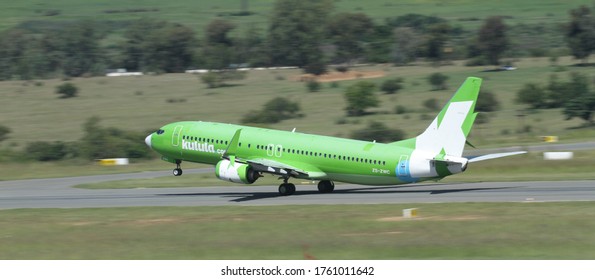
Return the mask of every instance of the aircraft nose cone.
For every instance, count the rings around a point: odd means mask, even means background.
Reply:
[[[145,139],[145,142],[148,147],[152,148],[152,145],[151,140],[152,134],[148,135]]]

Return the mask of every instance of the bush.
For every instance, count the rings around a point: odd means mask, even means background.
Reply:
[[[546,108],[548,107],[547,102],[547,97],[545,89],[539,85],[532,83],[526,83],[517,93],[516,102],[519,103],[531,105],[529,106],[534,109]]]
[[[226,86],[228,81],[245,79],[246,75],[246,71],[229,70],[222,71],[216,72],[212,71],[201,75],[200,77],[203,83],[207,84],[208,88],[216,88]]]
[[[271,100],[264,104],[262,110],[258,111],[253,110],[249,112],[242,118],[241,123],[276,123],[284,120],[303,116],[299,114],[300,106],[297,102],[293,102],[286,98],[282,97],[278,97]]]
[[[432,74],[427,78],[429,83],[433,86],[433,90],[446,90],[447,88],[446,81],[447,81],[449,77],[441,73],[437,72]]]
[[[138,158],[150,158],[152,154],[143,141],[146,136],[145,132],[134,132],[111,127],[105,128],[99,125],[100,119],[97,117],[91,117],[85,122],[83,126],[85,134],[80,142],[80,153],[88,159],[94,160],[95,159],[119,157]]]
[[[476,104],[475,111],[482,112],[493,112],[499,110],[500,106],[500,104],[495,95],[490,91],[484,88],[480,90],[479,96]]]
[[[69,82],[65,83],[64,83],[61,85],[56,87],[56,93],[61,95],[60,99],[61,98],[69,98],[74,97],[76,96],[78,92],[78,88],[73,84]]]
[[[393,79],[386,80],[381,84],[381,89],[384,93],[389,94],[393,94],[402,89],[402,85],[403,79],[401,78],[395,78]]]
[[[408,112],[407,108],[405,106],[401,105],[397,105],[395,108],[395,114],[404,114]]]
[[[206,85],[210,88],[216,88],[221,86],[221,82],[222,83],[218,74],[214,72],[209,72],[204,74],[200,77],[203,83],[208,84]]]
[[[340,65],[342,66],[339,66],[335,67],[335,70],[339,72],[344,73],[350,70],[349,69],[347,66]]]
[[[309,80],[306,85],[308,89],[309,92],[317,92],[319,91],[321,86],[319,82],[315,80]]]
[[[401,130],[388,128],[384,123],[373,121],[368,124],[368,127],[352,132],[351,138],[367,141],[374,141],[387,143],[401,140],[405,138],[405,133]]]
[[[9,127],[2,125],[0,125],[0,142],[1,142],[7,139],[9,134],[11,133],[11,129]]]
[[[348,104],[346,109],[348,116],[360,116],[365,114],[365,109],[369,107],[377,107],[379,102],[378,97],[373,93],[376,87],[374,83],[367,81],[360,81],[346,88],[345,96],[344,95]]]
[[[438,105],[438,101],[434,98],[429,98],[431,99],[428,99],[423,102],[423,106],[428,109],[432,111],[435,111],[439,109]]]
[[[25,149],[26,156],[38,161],[55,161],[60,160],[64,158],[68,155],[70,150],[65,143],[57,141],[53,143],[49,142],[39,141],[29,143]]]

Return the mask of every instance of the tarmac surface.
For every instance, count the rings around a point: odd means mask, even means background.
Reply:
[[[393,186],[367,186],[347,184],[337,185],[333,193],[322,194],[317,191],[316,185],[298,185],[295,195],[282,197],[278,195],[277,186],[259,186],[241,185],[230,187],[162,188],[112,189],[90,190],[71,187],[79,184],[129,179],[152,178],[171,175],[171,171],[155,171],[138,173],[27,180],[0,181],[0,209],[35,208],[78,208],[111,207],[164,206],[234,206],[279,205],[336,204],[422,203],[467,202],[540,202],[563,201],[595,201],[595,181],[546,181],[516,182],[438,183],[427,183]],[[212,168],[184,170],[185,174],[214,172]]]

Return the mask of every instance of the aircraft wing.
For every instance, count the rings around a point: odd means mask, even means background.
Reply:
[[[253,159],[245,160],[246,163],[252,166],[255,170],[263,172],[281,175],[290,175],[294,177],[298,177],[309,178],[313,179],[325,177],[326,173],[323,172],[316,167],[301,163],[295,163],[289,164],[278,161],[267,159],[262,158]]]
[[[237,154],[239,140],[242,129],[238,129],[233,136],[227,149],[221,157],[233,161],[248,164],[253,167],[257,171],[280,175],[288,175],[294,177],[313,179],[326,178],[326,173],[315,167],[306,163],[298,162],[285,163],[280,161],[262,158],[253,158],[247,159]]]
[[[478,156],[467,157],[470,163],[471,162],[476,162],[504,157],[509,156],[528,153],[526,152],[528,151],[516,151],[518,152],[513,152],[497,153],[484,155]]]

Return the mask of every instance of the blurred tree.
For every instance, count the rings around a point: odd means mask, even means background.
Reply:
[[[284,120],[302,116],[299,112],[301,109],[299,103],[290,101],[289,99],[282,97],[277,97],[272,99],[265,103],[260,111],[253,110],[246,114],[243,118],[241,122],[244,123],[276,123]]]
[[[579,8],[571,10],[570,13],[571,18],[566,30],[566,38],[568,46],[575,58],[583,60],[583,63],[586,63],[590,54],[595,48],[595,20],[591,11],[587,6],[580,6]]]
[[[0,142],[1,142],[7,139],[9,134],[11,133],[11,129],[9,127],[2,125],[0,125]]]
[[[386,19],[387,25],[394,27],[406,27],[411,28],[421,33],[425,33],[433,26],[439,24],[447,23],[447,20],[439,17],[433,16],[429,16],[418,14],[409,13],[409,14],[404,15],[393,18]]]
[[[427,109],[431,111],[435,111],[439,109],[438,103],[437,99],[433,98],[429,98],[422,102],[422,105]]]
[[[419,35],[412,28],[404,27],[394,29],[394,35],[395,39],[394,44],[392,55],[393,62],[397,65],[405,65],[415,60],[419,43],[420,42]]]
[[[429,83],[433,86],[433,90],[443,90],[447,89],[447,86],[446,81],[447,81],[449,77],[444,74],[437,72],[436,72],[427,77]]]
[[[562,94],[554,95],[552,99],[557,99],[561,98],[566,101],[561,104],[564,109],[563,112],[567,120],[577,117],[586,121],[592,125],[594,121],[592,116],[595,112],[595,91],[591,91],[588,77],[583,74],[574,72],[570,74],[570,80],[560,86]]]
[[[277,0],[273,8],[271,20],[269,27],[268,40],[272,65],[305,67],[315,63],[319,64],[324,61],[324,56],[322,51],[320,45],[324,37],[324,28],[326,25],[326,20],[333,7],[331,0],[304,0],[300,1],[288,0]]]
[[[351,138],[360,140],[369,141],[375,141],[383,143],[387,143],[401,140],[405,138],[405,134],[402,130],[398,129],[393,129],[389,128],[383,123],[375,121],[371,121],[366,128],[358,130],[352,132]]]
[[[394,43],[393,27],[386,25],[375,25],[371,34],[365,45],[366,61],[372,63],[386,63],[391,62],[391,54]]]
[[[132,24],[124,34],[126,41],[120,46],[123,50],[123,64],[127,69],[132,70],[167,72],[180,72],[192,65],[196,44],[195,34],[192,30],[184,25],[146,19],[141,19]]]
[[[54,70],[50,68],[48,55],[44,49],[42,36],[27,33],[19,29],[14,28],[0,33],[0,80],[5,80],[14,78],[23,79],[45,78]]]
[[[240,80],[244,79],[247,75],[245,71],[229,70],[219,71],[216,72],[212,71],[208,73],[202,74],[200,76],[201,81],[206,84],[210,88],[215,88],[219,87],[228,86],[227,81]]]
[[[475,107],[475,111],[480,112],[493,112],[499,110],[500,106],[500,102],[497,99],[495,94],[491,91],[483,87],[480,91]]]
[[[516,102],[530,105],[534,109],[548,108],[547,95],[544,89],[540,86],[536,84],[532,83],[526,83],[517,93]]]
[[[58,141],[54,142],[35,141],[28,144],[25,149],[25,156],[33,159],[39,161],[55,161],[60,160],[68,156],[70,151],[71,151],[66,143]]]
[[[48,37],[55,49],[54,55],[60,57],[62,70],[65,75],[73,77],[77,77],[86,74],[94,74],[103,73],[104,69],[103,64],[103,52],[99,43],[101,36],[97,29],[96,23],[92,21],[80,21],[75,24],[71,25],[64,30],[55,31],[48,35]]]
[[[587,91],[580,96],[574,98],[565,103],[563,112],[567,120],[577,117],[584,120],[591,125],[595,124],[594,123],[593,116],[595,113],[595,92],[591,91]]]
[[[501,56],[509,48],[509,40],[506,32],[508,28],[504,23],[501,17],[497,16],[493,16],[486,19],[479,30],[478,37],[478,47],[491,65],[498,65]]]
[[[402,87],[403,79],[401,78],[396,78],[392,79],[389,79],[384,81],[381,85],[381,90],[387,94],[393,94],[399,91],[403,86]]]
[[[242,37],[236,40],[236,47],[237,63],[246,63],[248,66],[255,67],[270,65],[270,59],[266,45],[266,40],[261,34],[262,32],[253,25],[249,25]]]
[[[444,58],[444,49],[446,44],[449,39],[449,35],[451,28],[448,23],[439,23],[433,25],[429,27],[428,33],[428,37],[426,41],[426,51],[425,56],[431,60],[436,64],[440,64],[440,63]]]
[[[370,107],[377,107],[379,103],[377,96],[373,93],[376,87],[374,83],[367,81],[360,81],[352,85],[347,88],[344,96],[347,102],[346,112],[348,116],[361,116],[365,114],[365,110]]]
[[[142,139],[147,135],[143,132],[126,131],[111,127],[105,128],[101,126],[99,117],[93,116],[88,119],[83,125],[84,134],[80,141],[80,154],[91,160],[105,158],[123,157],[134,158],[150,158],[152,155]]]
[[[236,26],[230,21],[222,19],[215,19],[209,23],[205,29],[205,37],[201,55],[204,64],[207,69],[228,69],[235,60],[235,56],[234,42],[228,35]]]
[[[362,13],[339,13],[331,18],[328,24],[327,29],[331,37],[331,40],[336,47],[336,51],[335,58],[337,62],[350,64],[356,59],[362,56],[364,52],[364,43],[373,32],[374,25],[372,20],[366,15]]]
[[[56,93],[61,95],[60,98],[69,98],[76,97],[76,96],[78,92],[78,87],[77,87],[73,84],[69,82],[60,85],[56,87]]]

